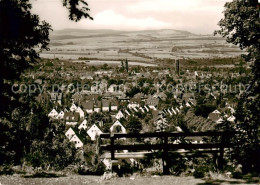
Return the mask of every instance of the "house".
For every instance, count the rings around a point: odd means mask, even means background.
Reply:
[[[173,106],[171,109],[174,114],[176,115],[178,113],[174,110]]]
[[[125,110],[126,114],[129,116],[131,116],[130,112],[127,110]]]
[[[147,104],[150,109],[156,110],[159,102],[159,99],[157,98],[149,97],[146,101]]]
[[[76,110],[77,108],[77,106],[73,103],[70,108],[71,113],[72,112]]]
[[[228,117],[228,119],[227,120],[231,122],[235,122],[235,118],[236,120],[235,116],[231,115],[233,116]]]
[[[204,143],[203,140],[204,139],[200,136],[198,136],[194,137],[193,135],[193,137],[187,136],[189,137],[185,137],[185,140],[193,144],[197,144],[200,143],[200,144]]]
[[[80,108],[82,107],[77,107],[75,111],[75,112],[79,113],[80,117],[80,119],[84,119],[84,111]]]
[[[145,113],[144,109],[142,107],[138,108],[143,112],[141,113]]]
[[[191,106],[188,101],[185,105],[188,107],[192,107]]]
[[[111,84],[108,89],[108,92],[112,93],[117,91],[118,90],[118,86],[114,84]]]
[[[169,126],[168,122],[165,117],[160,116],[160,118],[156,120],[155,124],[156,122],[156,127],[157,131],[160,131],[161,132],[166,130]]]
[[[161,93],[156,93],[151,97],[155,98],[159,98],[164,101],[166,100],[167,96],[164,92],[159,92]]]
[[[77,134],[75,134],[75,136],[74,134],[70,140],[71,143],[72,141],[75,145],[75,148],[79,148],[83,147],[83,143]]]
[[[110,106],[110,102],[107,100],[102,100],[102,111],[105,112],[109,112]]]
[[[65,112],[64,114],[64,118],[66,125],[70,125],[75,126],[78,122],[80,120],[80,116],[79,113],[75,112]]]
[[[93,95],[89,95],[85,97],[85,100],[90,101],[94,101],[94,102],[98,101],[99,97],[99,95],[97,94],[91,94]]]
[[[147,97],[144,93],[138,93],[134,95],[134,98],[139,99],[143,101],[148,98]]]
[[[223,122],[224,120],[222,118],[218,118],[220,119],[216,120],[216,124],[217,122],[218,124]]]
[[[231,114],[234,114],[235,113],[235,109],[232,107],[230,106],[226,107],[230,110]]]
[[[87,119],[83,120],[81,124],[80,124],[78,128],[79,130],[84,129],[84,130],[87,129],[87,120],[85,120]]]
[[[58,116],[58,112],[54,109],[52,109],[52,110],[48,115],[48,117],[52,118],[56,118]]]
[[[124,126],[117,120],[110,128],[110,132],[113,133],[126,133],[126,130]]]
[[[167,96],[164,92],[160,92],[159,94],[158,92],[158,96],[161,100],[165,101],[167,97]]]
[[[73,95],[72,96],[72,101],[77,103],[81,103],[80,102],[83,98],[82,94],[81,94],[78,92],[77,92]]]
[[[119,101],[123,102],[127,102],[131,99],[124,94],[119,97],[118,98]]]
[[[212,113],[217,114],[221,114],[217,109],[212,112]]]
[[[95,140],[96,138],[96,136],[98,136],[103,133],[99,127],[95,124],[94,124],[88,129],[87,134],[90,136],[91,140]]]
[[[135,112],[139,112],[134,106],[133,109]]]
[[[127,107],[130,108],[134,108],[135,107],[139,108],[140,106],[140,102],[141,100],[136,98],[132,98],[131,100],[130,98],[130,101]]]
[[[85,111],[89,114],[93,113],[94,111],[94,101],[90,101],[86,102],[82,102],[82,104],[81,104],[84,110]]]
[[[210,119],[215,122],[217,122],[221,117],[220,113],[221,114],[216,108],[216,110],[212,112],[208,115],[208,119]]]
[[[178,126],[174,127],[176,128],[177,132],[183,132],[183,130]]]
[[[101,112],[101,101],[97,101],[94,105],[94,112],[98,112],[97,113]]]
[[[98,92],[99,90],[99,83],[101,82],[97,81],[93,81],[95,82],[92,82],[92,84],[90,88],[90,91],[93,92]]]
[[[185,100],[183,101],[188,102],[193,99],[194,99],[195,96],[194,93],[185,93],[181,96],[182,100]]]
[[[62,93],[49,93],[50,97],[50,99],[53,103],[57,103],[56,102],[60,105],[61,105],[62,95]]]
[[[144,107],[147,112],[149,112],[149,110],[147,106],[145,105]]]
[[[118,109],[118,101],[114,100],[112,100],[111,103],[111,111],[117,111]]]
[[[70,127],[66,132],[65,135],[69,140],[71,139],[74,134],[75,136],[75,130],[74,132],[73,128]]]
[[[115,116],[116,119],[119,120],[124,117],[124,115],[120,109],[117,114]]]
[[[64,117],[64,112],[62,110],[57,116],[56,118],[59,119],[63,119]]]

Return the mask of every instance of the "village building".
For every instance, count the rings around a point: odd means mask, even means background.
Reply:
[[[119,120],[124,117],[124,115],[120,109],[117,114],[115,116],[116,119]]]
[[[56,118],[59,119],[63,119],[64,117],[64,113],[65,112],[61,111],[60,112],[57,116]]]
[[[99,127],[95,124],[94,124],[88,129],[87,133],[91,139],[91,140],[95,140],[97,136],[98,136],[103,133]]]
[[[70,108],[71,113],[72,112],[76,110],[77,108],[77,106],[73,103]]]
[[[117,120],[110,128],[110,132],[113,133],[126,133],[126,130],[124,126]]]
[[[81,148],[83,147],[83,143],[80,138],[76,133],[75,136],[74,134],[70,140],[71,143],[72,141],[75,145],[75,148],[78,148],[76,149]]]
[[[84,111],[80,108],[82,107],[77,107],[75,111],[75,112],[79,113],[80,117],[80,119],[84,119],[85,113],[84,115]]]
[[[87,121],[85,118],[80,124],[78,128],[79,130],[83,129],[86,130],[88,128]]]
[[[58,113],[55,109],[51,109],[53,110],[48,114],[48,117],[55,119],[58,115]]]
[[[64,120],[66,125],[74,126],[79,122],[80,118],[80,117],[79,113],[75,112],[65,112],[64,115]]]

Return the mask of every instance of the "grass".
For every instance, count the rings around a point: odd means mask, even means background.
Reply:
[[[93,185],[91,184],[112,185],[119,185],[123,184],[128,185],[141,185],[145,184],[154,185],[168,185],[173,184],[180,185],[178,184],[185,185],[210,185],[233,184],[260,184],[259,178],[254,178],[250,177],[242,179],[222,179],[224,178],[218,179],[196,179],[193,177],[187,177],[165,176],[155,176],[157,175],[149,176],[138,176],[134,175],[130,177],[115,178],[108,180],[101,180],[101,176],[90,176],[76,175],[62,176],[58,176],[54,174],[50,174],[44,173],[45,174],[40,174],[33,176],[26,177],[18,175],[6,176],[0,176],[0,185],[11,185],[16,184],[27,185],[38,184],[53,185],[51,184],[60,185],[75,185],[86,184]]]

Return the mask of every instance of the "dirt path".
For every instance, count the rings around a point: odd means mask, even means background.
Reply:
[[[26,178],[16,175],[11,176],[0,176],[0,185],[82,185],[94,185],[98,184],[105,185],[205,185],[210,184],[214,185],[231,184],[260,184],[259,179],[243,180],[230,179],[222,180],[210,180],[196,179],[192,177],[186,177],[164,176],[138,177],[119,178],[108,180],[101,180],[101,176],[85,176],[75,175],[66,177],[50,178]]]

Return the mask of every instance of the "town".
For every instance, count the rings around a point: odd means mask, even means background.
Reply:
[[[228,121],[231,127],[235,120],[234,111],[238,97],[246,90],[248,68],[239,57],[231,59],[219,59],[222,63],[227,61],[235,67],[230,68],[222,67],[216,68],[214,65],[214,59],[208,59],[208,62],[213,64],[211,68],[198,65],[200,61],[185,61],[173,60],[171,65],[168,60],[165,67],[157,66],[138,66],[132,65],[127,59],[123,59],[119,65],[111,65],[105,64],[97,66],[92,66],[83,60],[80,62],[75,62],[71,60],[47,59],[43,59],[31,69],[24,74],[17,92],[26,93],[30,90],[29,94],[46,109],[50,121],[57,122],[65,126],[64,133],[69,141],[73,143],[78,150],[84,151],[84,146],[88,146],[95,145],[98,136],[103,133],[135,133],[158,132],[187,132],[215,130],[223,121]],[[203,142],[201,138],[197,137],[191,141],[196,143]],[[108,160],[104,158],[103,161],[107,168],[111,167]],[[30,84],[30,88],[22,89],[22,84]]]

